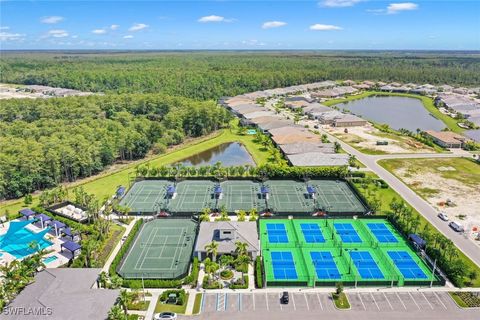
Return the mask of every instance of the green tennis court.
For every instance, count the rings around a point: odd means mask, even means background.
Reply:
[[[441,284],[440,279],[432,274],[432,270],[427,265],[409,246],[406,241],[386,219],[260,219],[259,226],[261,246],[267,286],[331,286],[340,281],[347,285],[395,285],[399,286],[408,285],[428,285],[433,278],[435,284]]]
[[[249,180],[229,180],[221,183],[222,195],[218,202],[219,207],[225,207],[228,212],[236,212],[239,210],[243,210],[247,211],[253,208],[257,209],[258,212],[265,210],[265,201],[260,198],[260,189],[259,184]]]
[[[269,209],[273,210],[273,212],[294,213],[298,212],[309,213],[314,212],[314,199],[308,197],[305,183],[292,180],[269,180],[263,184],[268,188],[269,192],[268,201]]]
[[[133,213],[153,213],[158,211],[168,205],[168,200],[166,197],[166,192],[167,186],[174,183],[166,180],[144,180],[135,183],[124,197],[120,200],[120,205],[129,207]]]
[[[354,192],[345,181],[335,180],[311,180],[307,184],[313,186],[316,192],[315,207],[324,211],[338,213],[365,213],[365,207]]]
[[[188,271],[196,235],[196,224],[192,221],[188,219],[154,219],[143,224],[119,268],[118,273],[125,278],[138,278],[175,279],[180,278],[186,275]]]
[[[215,208],[215,201],[213,191],[215,184],[213,181],[207,180],[184,180],[175,184],[177,196],[169,202],[168,210],[172,212],[181,212],[192,213],[199,212],[205,208]]]

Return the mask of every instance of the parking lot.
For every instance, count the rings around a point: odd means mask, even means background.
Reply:
[[[280,299],[281,293],[208,293],[204,295],[201,307],[202,313],[233,312],[245,312],[262,311],[273,312],[278,311],[284,313],[288,313],[288,311],[301,311],[332,312],[336,311],[330,294],[326,293],[298,292],[290,293],[290,303],[286,305],[280,304]],[[440,313],[452,310],[458,310],[458,308],[446,292],[372,292],[370,293],[347,293],[351,306],[351,310],[371,312],[431,312]]]

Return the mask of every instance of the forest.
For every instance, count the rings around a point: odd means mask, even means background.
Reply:
[[[19,99],[3,100],[0,105],[0,199],[16,198],[36,190],[52,187],[61,182],[71,181],[97,173],[118,160],[133,160],[142,158],[151,150],[156,153],[163,153],[168,146],[179,144],[187,137],[196,137],[207,134],[224,126],[232,118],[228,112],[211,101],[196,101],[180,97],[173,97],[160,94],[126,94],[116,95],[43,99]]]
[[[43,53],[13,52],[4,54],[0,63],[0,82],[28,84],[38,84],[89,91],[109,93],[161,93],[203,100],[216,99],[222,96],[231,96],[252,91],[324,80],[373,80],[456,85],[463,86],[480,86],[480,59],[478,54],[461,53],[399,52],[309,52],[305,51],[267,52],[238,52],[73,52]]]

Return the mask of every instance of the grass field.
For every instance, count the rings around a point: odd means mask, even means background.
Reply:
[[[155,313],[168,312],[173,312],[179,314],[185,314],[186,309],[189,297],[189,293],[186,293],[186,297],[184,302],[183,305],[178,305],[162,303],[159,298],[157,302],[155,309]]]
[[[202,299],[203,294],[201,293],[197,293],[195,297],[194,305],[192,314],[198,314],[200,311]]]
[[[117,171],[106,174],[102,174],[78,181],[67,186],[71,189],[76,186],[82,185],[87,192],[95,195],[98,199],[102,199],[107,196],[111,196],[119,185],[128,185],[129,174],[132,178],[135,171],[134,167],[141,163],[148,163],[152,166],[158,166],[171,164],[201,152],[222,144],[230,142],[237,142],[242,143],[250,154],[257,165],[265,164],[268,160],[271,153],[255,141],[255,136],[251,135],[238,135],[234,129],[224,129],[219,131],[216,135],[212,136],[205,140],[205,138],[196,139],[176,147],[170,150],[165,154],[151,158],[142,162],[136,162]],[[16,212],[24,207],[23,199],[17,199],[0,203],[0,216],[5,214],[6,209],[11,213]],[[38,194],[33,196],[34,205],[38,202]]]
[[[393,93],[373,91],[369,91],[356,95],[349,96],[345,98],[335,99],[323,102],[324,105],[329,106],[350,101],[364,98],[375,95],[408,97],[417,99],[421,100],[425,108],[433,115],[437,118],[444,122],[447,127],[454,132],[461,133],[466,130],[461,128],[457,124],[457,120],[450,117],[440,112],[435,106],[432,99],[428,97],[414,94],[402,93]]]

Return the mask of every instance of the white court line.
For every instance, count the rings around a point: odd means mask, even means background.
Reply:
[[[267,293],[265,293],[266,303],[267,310],[269,310],[268,297]]]
[[[304,293],[305,301],[306,299],[307,310],[310,310],[307,298],[306,293]]]
[[[373,293],[370,293],[371,296],[378,310],[380,310],[380,309],[373,295]]]
[[[366,307],[362,299],[360,294],[358,292],[357,294],[363,306],[364,310],[366,310]]]
[[[296,309],[296,307],[294,298],[294,294],[292,292],[292,300],[293,306],[295,311]]]
[[[148,246],[145,246],[143,247],[138,260],[137,261],[135,265],[135,269],[139,270],[138,265],[140,261],[140,257],[141,258],[141,261],[140,266],[143,266],[145,259],[144,253]],[[154,232],[156,228],[153,228],[148,236],[147,243],[150,244],[151,244],[151,239],[152,235],[156,234],[156,232]],[[141,257],[143,256],[143,258],[142,259]],[[141,243],[140,244],[141,246]]]
[[[323,311],[323,305],[320,298],[319,294],[317,292],[316,296],[317,294],[317,298],[322,311]]]
[[[440,302],[446,310],[448,310],[447,306],[446,306],[439,296],[438,296],[436,292],[433,292],[436,297]]]
[[[384,292],[383,294],[391,309],[392,310],[393,310],[393,306],[392,305],[387,297],[387,296]]]
[[[410,292],[408,292],[409,295],[414,302],[418,309],[420,310],[421,309]]]
[[[421,292],[422,295],[427,302],[431,309],[433,310],[434,309],[430,302],[429,302],[427,298],[423,292]]]
[[[399,292],[394,293],[398,296],[397,297],[402,304],[405,310],[407,310],[407,309],[403,301],[400,297],[398,293]]]
[[[255,293],[252,293],[252,298],[253,306],[253,310],[255,310],[255,300],[254,296],[255,298]]]

